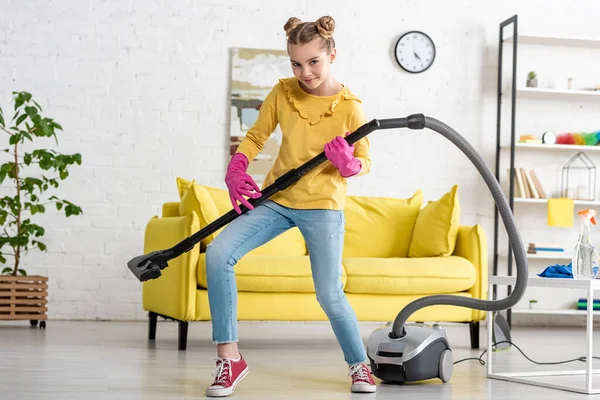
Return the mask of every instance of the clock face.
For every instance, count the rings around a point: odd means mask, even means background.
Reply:
[[[423,72],[431,66],[435,58],[436,52],[434,43],[429,36],[424,33],[417,31],[411,31],[402,35],[396,44],[395,53],[396,60],[401,67],[408,72],[413,73],[418,73]]]

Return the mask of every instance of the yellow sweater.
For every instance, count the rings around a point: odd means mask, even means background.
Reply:
[[[345,87],[333,96],[318,96],[307,93],[300,86],[296,77],[279,80],[264,100],[255,123],[249,130],[236,151],[245,154],[251,162],[262,149],[265,142],[279,124],[283,135],[278,155],[272,168],[266,176],[262,189],[270,185],[279,177],[291,169],[298,167],[323,152],[325,144],[337,136],[344,136],[346,132],[352,132],[367,122],[361,107],[361,100],[353,94]],[[346,187],[346,180],[328,160],[316,167],[291,186],[273,195],[270,199],[284,206],[300,209],[326,209],[343,210],[345,205]],[[371,167],[368,136],[355,143],[355,157],[362,162],[362,169],[356,176],[367,174]]]

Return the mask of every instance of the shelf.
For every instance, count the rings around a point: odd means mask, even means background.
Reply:
[[[592,97],[596,97],[600,98],[600,91],[596,90],[559,89],[547,88],[536,88],[522,87],[517,89],[517,94],[527,96],[542,96],[547,95],[557,97],[572,97],[577,96]]]
[[[515,143],[515,148],[524,149],[538,150],[559,151],[581,151],[600,152],[600,146],[573,145],[557,144],[537,144],[519,143]],[[500,148],[506,149],[510,149],[510,145],[504,145]]]
[[[569,256],[563,256],[541,255],[527,254],[527,259],[530,260],[545,260],[566,261],[571,262],[571,257]],[[499,254],[499,258],[500,257],[506,258],[506,253],[502,254]],[[548,266],[547,264],[546,267]]]
[[[546,278],[529,275],[527,283],[527,287],[549,287],[569,289],[589,289],[600,290],[600,279],[593,279],[589,280],[585,279],[561,278]],[[516,276],[498,275],[489,275],[488,280],[489,284],[504,285],[509,285],[514,286],[516,282]]]
[[[548,255],[544,254],[540,255],[541,254],[531,254],[527,253],[526,256],[527,259],[551,260],[566,260],[570,261],[572,258],[572,256],[567,254],[563,253],[555,255],[548,254]],[[502,253],[498,255],[505,258],[507,257],[507,253]]]
[[[579,315],[584,316],[587,314],[587,310],[567,309],[519,309],[513,308],[511,313],[518,314],[543,315]],[[593,315],[600,315],[600,310],[595,310]]]
[[[546,204],[548,203],[548,199],[543,199],[523,198],[516,197],[513,199],[514,203],[533,204]],[[586,205],[586,206],[590,205],[595,206],[600,205],[600,201],[574,200],[574,204],[577,205]]]
[[[527,254],[527,258],[530,259],[534,259],[555,260],[569,260],[569,262],[572,258],[573,257],[567,254],[555,255],[551,255],[541,254],[543,255],[537,254]]]
[[[518,44],[540,45],[557,46],[583,47],[594,48],[600,48],[600,38],[591,38],[569,37],[554,37],[548,36],[526,35],[518,35]],[[509,43],[513,43],[514,36],[511,36],[504,39],[504,42]]]

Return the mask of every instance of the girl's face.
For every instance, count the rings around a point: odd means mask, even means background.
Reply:
[[[321,40],[312,40],[311,42],[299,45],[289,44],[288,51],[292,67],[293,73],[306,88],[310,91],[317,89],[321,84],[329,79],[330,73],[330,66],[335,58],[335,48],[329,52],[321,49]]]

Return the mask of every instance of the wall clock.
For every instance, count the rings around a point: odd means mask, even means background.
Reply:
[[[435,46],[431,38],[425,33],[418,31],[411,31],[402,35],[397,41],[395,49],[395,57],[397,62],[401,68],[410,73],[420,73],[426,71],[434,62],[436,54]]]

